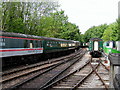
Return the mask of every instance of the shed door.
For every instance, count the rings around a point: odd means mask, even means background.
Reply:
[[[98,49],[98,41],[94,41],[94,50],[97,51]]]

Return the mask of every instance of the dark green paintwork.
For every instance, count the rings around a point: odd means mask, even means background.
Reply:
[[[46,40],[48,41],[44,40],[43,41],[43,48],[44,48],[43,52],[46,53],[57,52],[65,50],[69,50],[67,49],[71,47],[66,46],[68,47],[62,47],[58,44],[61,43],[67,43],[69,42],[57,41],[50,41]],[[57,42],[57,43],[52,45],[52,47],[48,47],[47,44],[47,42]]]
[[[93,51],[94,49],[94,41],[90,41],[89,44],[89,51]],[[103,41],[98,41],[99,46],[97,47],[99,47],[99,51],[103,51]]]

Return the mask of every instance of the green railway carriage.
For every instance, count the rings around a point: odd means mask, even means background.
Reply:
[[[89,49],[90,53],[92,56],[93,57],[100,57],[102,55],[103,47],[103,40],[99,38],[91,38],[89,41]]]
[[[112,53],[120,53],[120,41],[106,41],[108,42],[104,42],[103,46],[104,52],[105,53],[107,54]]]
[[[55,38],[50,38],[44,37],[43,40],[44,38],[43,45],[43,49],[44,47],[43,53],[48,53],[57,52],[64,51],[77,48],[77,46],[76,46],[74,41],[70,40],[59,39]]]
[[[82,42],[81,45],[82,48],[87,48],[88,47],[88,43],[84,42]]]

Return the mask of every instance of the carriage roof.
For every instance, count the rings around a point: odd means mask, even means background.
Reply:
[[[104,41],[102,39],[98,38],[92,38],[88,41]]]
[[[29,35],[18,33],[6,32],[0,31],[0,35],[5,36],[19,37],[26,38],[30,38],[37,39],[50,40],[58,41],[71,42],[76,42],[73,40],[68,40],[56,38],[50,38],[52,37],[48,38],[50,37],[37,36],[33,35]]]

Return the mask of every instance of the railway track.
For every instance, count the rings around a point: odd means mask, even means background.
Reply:
[[[41,70],[48,68],[62,62],[65,62],[66,61],[73,56],[76,56],[74,55],[78,53],[72,53],[74,54],[69,54],[71,55],[67,56],[60,58],[55,59],[46,61],[45,62],[41,62],[36,64],[24,66],[12,69],[2,72],[2,81],[0,81],[1,82],[5,82],[13,78],[20,76],[21,76],[23,75],[21,74],[26,75],[34,71]]]
[[[3,89],[6,88],[12,88],[10,89],[19,88],[28,88],[28,84],[29,82],[29,88],[33,88],[32,86],[36,86],[34,88],[38,88],[38,86],[40,86],[44,85],[46,82],[46,81],[50,81],[48,82],[46,83],[50,83],[51,82],[50,79],[51,77],[52,79],[51,80],[57,77],[57,76],[63,72],[73,64],[77,61],[78,58],[80,58],[79,55],[82,51],[82,50],[80,51],[77,53],[69,57],[65,58],[64,59],[63,61],[59,60],[57,61],[59,62],[56,62],[50,63],[46,65],[47,64],[40,66],[42,65],[31,66],[27,68],[27,67],[22,69],[14,70],[10,72],[3,73],[3,77],[2,81],[0,81],[2,84]],[[40,81],[38,82],[43,81],[37,86],[38,85],[33,85],[34,84],[32,83],[37,84],[33,82],[37,82]],[[84,50],[83,50],[84,52],[86,51]],[[31,82],[32,85],[30,85]],[[75,60],[72,59],[74,58]],[[52,78],[53,76],[54,78]]]
[[[108,81],[108,78],[107,79],[104,77],[108,77],[109,77],[110,76],[106,76],[104,75],[109,75],[108,73],[108,69],[105,69],[107,68],[103,65],[102,64],[101,60],[100,59],[96,61],[93,61],[92,59],[90,60],[85,64],[79,68],[70,73],[65,76],[61,78],[60,78],[54,82],[48,85],[41,89],[48,89],[50,90],[55,89],[53,90],[58,89],[73,89],[71,90],[77,89],[79,90],[81,88],[90,88],[91,85],[93,87],[91,88],[106,88],[104,89],[108,90],[108,84],[107,86]],[[93,83],[89,80],[92,79],[94,79],[95,80],[95,77],[99,82],[99,83],[101,86],[99,87],[97,86],[94,87],[95,81]],[[98,84],[97,82],[96,86],[97,85]]]
[[[37,67],[48,64],[60,61],[70,58],[76,54],[77,53],[72,53],[72,54],[65,56],[55,59],[53,59],[49,60],[49,59],[45,61],[40,62],[40,63],[29,65],[22,66],[14,68],[8,70],[4,70],[2,73],[2,77],[3,76],[13,73],[21,71],[28,69],[30,69],[36,67]]]

